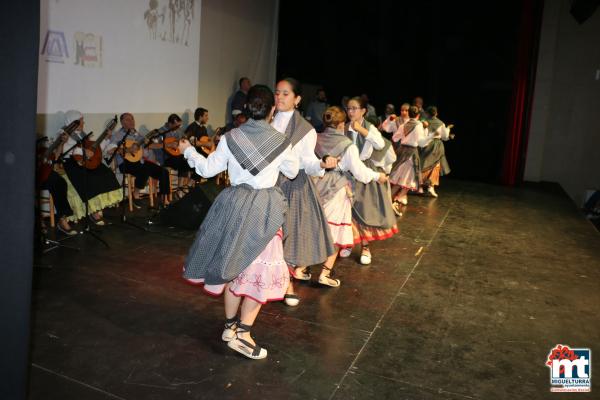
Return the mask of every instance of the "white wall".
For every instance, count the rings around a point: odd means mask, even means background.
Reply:
[[[138,127],[142,131],[163,125],[169,113],[179,113],[186,123],[190,122],[194,109],[199,106],[209,109],[210,123],[215,127],[225,124],[227,100],[237,87],[238,77],[246,75],[255,83],[273,84],[275,78],[276,64],[278,0],[195,0],[193,23],[187,46],[184,42],[175,40],[170,36],[168,0],[158,0],[158,15],[165,6],[165,24],[158,22],[156,40],[152,38],[144,14],[149,4],[149,0],[41,0],[40,62],[37,127],[37,134],[52,137],[64,123],[64,112],[70,109],[78,109],[84,113],[87,131],[101,132],[106,122],[114,115],[127,111],[134,113]],[[102,64],[85,67],[75,65],[74,36],[77,31],[91,32],[103,38]],[[47,61],[48,53],[42,54],[47,29],[64,32],[69,58],[63,58],[63,63]],[[174,26],[177,33],[182,31],[182,13]]]
[[[168,0],[155,0],[156,8],[151,11],[146,0],[59,0],[41,0],[40,5],[41,17],[40,26],[40,52],[38,80],[38,113],[54,113],[75,107],[83,113],[114,113],[124,109],[133,112],[161,112],[188,107],[196,101],[200,42],[200,1],[178,2],[180,8],[170,10]],[[84,59],[78,58],[77,41],[83,45]],[[151,30],[149,23],[153,14],[156,18],[155,30]]]
[[[238,88],[238,79],[243,76],[249,77],[252,83],[262,83],[273,87],[276,77],[276,68],[279,0],[230,0],[226,1],[216,0],[203,0],[202,17],[199,82],[199,104],[208,109],[212,124],[218,126],[224,123],[229,111],[224,107]]]
[[[581,204],[586,189],[600,189],[600,9],[582,24],[578,24],[569,12],[570,2],[566,0],[545,2],[533,105],[530,133],[524,178],[529,181],[545,181],[558,182],[577,204]]]

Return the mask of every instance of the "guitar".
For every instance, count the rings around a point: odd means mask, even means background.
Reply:
[[[175,137],[163,138],[168,133],[177,130],[181,126],[175,126],[167,130],[154,129],[145,135],[145,143],[147,143],[152,139],[157,136],[162,135],[163,139],[162,143],[150,143],[146,146],[151,149],[157,149],[161,148],[173,156],[177,156],[181,154],[178,149],[178,144],[179,140]],[[141,148],[135,152],[136,156],[141,153]]]
[[[181,154],[178,147],[179,143],[179,139],[175,137],[168,137],[163,139],[163,148],[166,152],[172,156],[180,156]]]
[[[131,139],[126,139],[124,145],[124,153],[123,158],[132,163],[140,161],[143,155],[143,149],[139,142],[135,140]],[[132,149],[135,144],[139,147],[135,150]]]
[[[95,142],[89,139],[85,139],[83,143],[83,151],[89,150],[94,154],[85,160],[85,163],[82,155],[72,155],[73,159],[86,168],[92,170],[97,168],[102,162],[102,150],[100,147],[101,142],[105,139],[108,134],[113,131],[117,124],[117,114],[109,123],[103,132]]]
[[[216,149],[216,145],[215,141],[212,137],[206,136],[202,136],[201,138],[196,141],[195,142],[195,147],[199,148],[203,151],[208,155],[215,151]]]
[[[56,161],[55,150],[59,147],[62,142],[61,137],[63,133],[70,135],[74,132],[79,125],[79,120],[76,120],[65,126],[60,130],[52,144],[48,148],[41,146],[37,151],[37,180],[40,184],[46,181],[54,168]]]

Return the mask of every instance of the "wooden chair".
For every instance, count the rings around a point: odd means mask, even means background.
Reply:
[[[230,184],[229,178],[227,170],[224,171],[216,175],[216,184],[219,185],[229,186]]]
[[[126,187],[128,199],[128,203],[130,212],[133,212],[133,190],[129,189],[134,187],[135,179],[133,175],[125,173],[123,181]],[[148,178],[148,192],[150,207],[154,207],[155,196],[157,196],[156,188],[157,184],[156,180],[152,178]]]
[[[175,169],[169,167],[165,167],[167,170],[169,174],[169,191],[168,198],[169,202],[173,202],[173,193],[177,191],[179,187],[179,180],[178,171]]]
[[[53,198],[49,191],[45,190],[41,190],[39,196],[39,206],[41,218],[47,217],[49,216],[50,221],[50,225],[53,229],[55,226],[55,211]],[[47,204],[47,210],[43,206]]]

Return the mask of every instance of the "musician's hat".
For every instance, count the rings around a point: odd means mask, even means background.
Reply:
[[[70,110],[65,113],[65,125],[68,125],[77,120],[79,120],[83,117],[82,113],[76,110]]]

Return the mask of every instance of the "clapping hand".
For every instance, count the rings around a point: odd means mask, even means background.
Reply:
[[[365,137],[368,135],[369,131],[363,127],[361,123],[357,121],[352,121],[351,125],[353,130],[354,130],[360,134]]]

